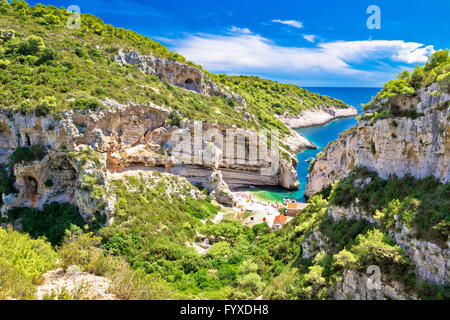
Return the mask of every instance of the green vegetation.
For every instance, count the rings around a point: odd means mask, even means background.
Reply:
[[[19,147],[16,149],[14,151],[11,155],[9,161],[9,166],[12,166],[17,163],[22,162],[30,162],[38,160],[40,161],[41,160],[45,157],[46,153],[46,149],[44,146],[40,145],[32,145],[34,146],[29,146]]]
[[[364,110],[369,111],[363,114],[360,119],[367,120],[374,122],[380,119],[384,119],[392,117],[403,117],[416,118],[424,115],[418,113],[413,106],[416,104],[413,100],[420,88],[425,88],[433,83],[437,83],[440,91],[445,93],[450,93],[450,61],[449,50],[439,50],[432,55],[424,66],[416,66],[412,73],[405,71],[399,73],[397,80],[392,80],[386,83],[384,87],[370,103],[364,106]],[[443,109],[449,105],[436,106]]]
[[[19,233],[10,229],[6,229],[0,228],[0,299],[14,298],[17,299],[31,299],[35,298],[36,291],[35,289],[40,280],[43,273],[56,267],[57,255],[49,244],[42,239],[32,240],[28,235]]]
[[[45,237],[54,245],[59,245],[61,242],[66,230],[72,225],[82,226],[85,224],[78,212],[77,208],[69,204],[64,203],[62,204],[56,202],[46,205],[44,205],[43,210],[28,208],[14,208],[8,211],[8,218],[12,221],[20,219],[23,231],[34,237]]]
[[[111,191],[117,197],[115,218],[111,225],[94,232],[64,223],[65,234],[57,253],[60,260],[59,266],[65,269],[77,267],[82,271],[110,278],[113,284],[112,292],[122,299],[253,299],[261,295],[270,299],[331,299],[335,284],[341,281],[345,270],[355,270],[365,274],[368,266],[374,264],[380,267],[385,278],[403,283],[408,291],[424,298],[428,297],[446,299],[449,295],[447,288],[427,285],[416,279],[410,262],[404,251],[387,236],[387,222],[392,220],[392,211],[386,211],[386,224],[372,225],[363,220],[341,220],[336,222],[326,213],[330,203],[342,205],[351,204],[356,195],[373,210],[384,206],[379,203],[393,203],[388,199],[377,198],[385,193],[374,193],[374,198],[366,199],[366,191],[347,187],[343,191],[340,184],[310,199],[310,205],[281,230],[274,232],[265,223],[249,228],[236,221],[225,219],[216,225],[207,220],[218,212],[205,193],[195,200],[190,196],[194,187],[180,178],[155,172],[151,175],[141,175],[112,182]],[[387,183],[381,185],[388,195],[395,190],[415,195],[408,188],[418,189],[417,194],[426,190],[437,190],[432,193],[422,197],[421,201],[435,197],[440,192],[442,197],[447,196],[448,186],[433,188],[433,181],[423,182],[404,181],[390,187]],[[302,245],[306,240],[311,241],[312,232],[322,234],[326,239],[326,247],[316,248],[317,253],[307,259],[303,257]],[[190,246],[199,233],[214,243],[206,254],[200,254]],[[358,172],[358,178],[371,177],[378,184],[382,183],[372,172],[361,168]],[[416,218],[411,219],[405,214],[400,218],[413,224],[419,224],[421,213],[416,209]],[[53,298],[74,299],[74,295],[61,293]],[[447,203],[441,201],[432,205],[449,207]],[[40,213],[34,213],[34,222],[38,222]],[[36,284],[30,283],[29,287],[32,293]],[[375,210],[375,215],[380,215],[381,210]],[[356,180],[356,173],[352,173],[351,177]],[[376,188],[368,183],[367,188]],[[443,226],[442,220],[437,224]]]
[[[356,168],[348,177],[334,184],[331,192],[330,203],[340,206],[347,207],[351,205],[362,208],[366,214],[380,220],[383,230],[396,227],[394,216],[414,231],[417,238],[432,241],[444,246],[448,238],[450,229],[450,183],[443,184],[434,178],[416,179],[410,176],[402,177],[392,176],[385,180],[380,178],[374,173],[364,168]],[[360,180],[371,178],[371,182],[363,187],[354,182]]]

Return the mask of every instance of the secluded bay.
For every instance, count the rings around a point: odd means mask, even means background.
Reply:
[[[306,159],[314,157],[331,141],[337,139],[339,133],[356,125],[356,121],[354,117],[351,118],[341,118],[322,126],[299,129],[296,130],[315,144],[318,148],[314,150],[305,150],[297,155],[298,161],[297,171],[300,184],[300,189],[293,191],[289,191],[279,187],[270,187],[250,189],[251,192],[261,199],[272,201],[281,201],[286,196],[297,199],[297,201],[305,201],[304,194],[307,181],[309,162],[305,162]],[[380,88],[358,88],[336,87],[331,88],[323,87],[305,88],[311,91],[337,98],[356,108],[360,111],[362,110],[361,104],[367,103],[376,95]]]

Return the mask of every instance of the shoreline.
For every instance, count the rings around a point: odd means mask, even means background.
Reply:
[[[357,116],[358,112],[356,108],[351,106],[348,108],[323,108],[315,110],[303,110],[299,115],[287,116],[279,116],[278,119],[284,123],[288,128],[295,129],[315,127],[325,125],[331,122],[340,118],[344,118]]]

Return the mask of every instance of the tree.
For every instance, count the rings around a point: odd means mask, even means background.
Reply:
[[[252,293],[256,295],[261,292],[265,285],[261,278],[258,274],[254,273],[250,273],[250,274],[243,275],[239,277],[237,281],[238,281],[239,286],[243,289],[247,289],[251,291]]]
[[[0,0],[0,13],[6,13],[10,11],[11,9],[11,7],[7,0]]]
[[[345,269],[350,269],[355,266],[356,266],[357,262],[357,260],[355,256],[349,251],[345,249],[343,249],[343,250],[333,256],[334,261],[335,260],[334,264],[335,266],[339,266]]]
[[[424,70],[426,71],[430,71],[442,65],[449,63],[449,50],[447,49],[445,50],[441,50],[437,51],[430,57],[428,62],[425,65]]]

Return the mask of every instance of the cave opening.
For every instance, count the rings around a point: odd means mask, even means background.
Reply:
[[[190,78],[189,78],[185,80],[185,88],[189,90],[195,90],[195,85],[194,81]]]
[[[31,142],[30,138],[28,134],[25,135],[25,140],[26,146],[31,146]]]
[[[25,187],[24,191],[24,195],[28,198],[32,199],[33,198],[37,195],[38,188],[38,184],[37,180],[33,177],[29,176],[25,176],[27,177],[24,177],[24,183]]]

